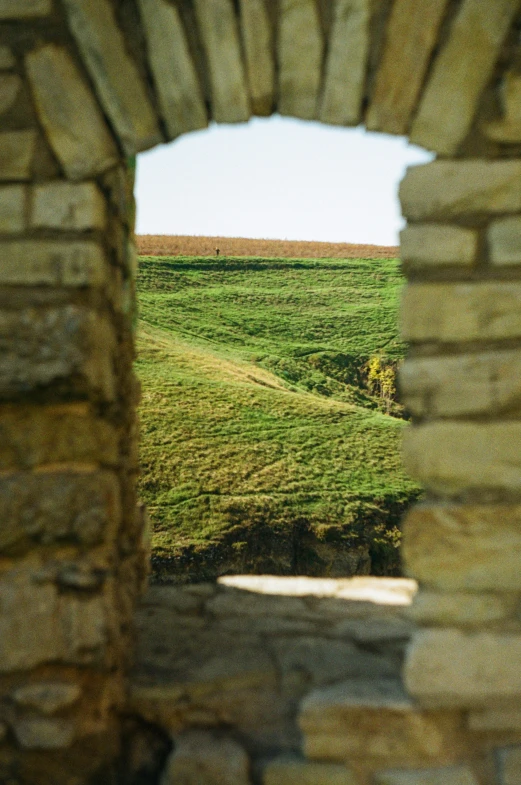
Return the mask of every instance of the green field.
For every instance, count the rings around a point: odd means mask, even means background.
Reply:
[[[153,567],[158,581],[216,577],[224,572],[266,572],[341,575],[356,572],[395,573],[398,569],[398,522],[401,512],[419,492],[417,485],[406,476],[400,465],[400,435],[405,423],[398,405],[382,398],[367,379],[367,360],[380,356],[390,368],[403,356],[404,347],[397,337],[397,300],[402,281],[396,260],[287,260],[141,257],[138,284],[140,314],[137,370],[143,385],[141,414],[141,493],[153,522]]]

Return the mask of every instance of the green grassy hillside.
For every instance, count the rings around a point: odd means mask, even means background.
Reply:
[[[399,443],[404,420],[384,412],[399,414],[399,406],[381,399],[367,375],[367,360],[382,355],[389,366],[403,355],[404,348],[397,338],[397,296],[402,282],[396,260],[298,260],[140,258],[139,291],[140,320],[138,373],[144,386],[141,413],[142,495],[153,521],[153,563],[157,578],[179,580],[214,576],[229,571],[244,571],[341,575],[357,572],[392,572],[397,570],[398,517],[419,490],[400,468]]]

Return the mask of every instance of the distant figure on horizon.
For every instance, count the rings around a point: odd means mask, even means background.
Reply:
[[[218,256],[220,255],[220,249],[218,248],[217,247],[215,252],[217,257]]]

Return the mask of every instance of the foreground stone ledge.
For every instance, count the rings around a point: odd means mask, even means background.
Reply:
[[[15,554],[19,556],[36,545],[69,544],[84,547],[91,547],[114,538],[121,516],[120,486],[116,475],[108,472],[58,471],[34,474],[20,472],[0,476],[0,512],[2,523],[0,534],[0,554]]]
[[[72,287],[102,286],[107,283],[109,269],[102,246],[94,241],[82,240],[69,241],[49,240],[13,240],[0,242],[0,253],[2,261],[0,268],[0,285]]]
[[[407,514],[404,524],[404,536],[403,555],[406,571],[416,577],[421,583],[447,591],[521,591],[521,505],[417,505]]]
[[[521,442],[521,421],[511,421],[482,424],[450,421],[427,424],[406,429],[403,438],[403,452],[405,466],[412,476],[418,479],[434,492],[451,496],[470,490],[491,490],[517,492],[521,491],[521,455],[519,449]]]
[[[509,339],[521,337],[521,282],[507,282],[445,283],[421,283],[409,284],[405,289],[401,306],[401,330],[403,339],[412,342],[429,341],[454,342]]]
[[[521,407],[521,351],[515,350],[499,351],[457,355],[445,357],[411,358],[405,361],[399,371],[400,388],[403,401],[411,413],[420,417],[444,417],[483,414],[496,415],[519,411]]]
[[[485,706],[491,702],[506,699],[520,700],[521,694],[521,635],[486,632],[466,633],[456,629],[426,629],[417,632],[409,648],[404,672],[406,687],[409,693],[418,699],[422,706],[435,707],[466,707]]]
[[[461,161],[439,160],[428,164],[410,167],[400,186],[399,193],[404,216],[413,221],[434,220],[439,221],[485,213],[497,214],[521,211],[521,161],[515,160],[489,161],[480,159]]]
[[[478,236],[477,231],[456,226],[419,224],[409,226],[400,233],[400,253],[403,263],[412,267],[433,268],[440,266],[469,267],[473,265],[477,255],[478,245]]]

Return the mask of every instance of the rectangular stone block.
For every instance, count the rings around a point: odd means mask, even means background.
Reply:
[[[95,98],[66,48],[51,44],[31,51],[25,58],[26,69],[37,112],[50,144],[70,180],[80,180],[99,174],[117,163],[120,156]]]
[[[430,769],[414,770],[398,770],[375,773],[374,780],[375,785],[478,785],[478,782],[469,767],[465,766],[456,766],[454,767],[447,767]]]
[[[477,628],[494,623],[503,622],[515,614],[517,599],[490,592],[481,592],[477,593],[454,591],[448,593],[431,591],[422,588],[417,595],[413,604],[409,610],[410,617],[423,627],[454,627]]]
[[[26,472],[3,474],[0,478],[0,511],[2,518],[2,526],[0,532],[0,554],[19,556],[38,545],[70,544],[85,548],[109,541],[114,537],[121,517],[120,488],[116,475],[104,471],[80,472],[58,471],[33,474]]]
[[[419,99],[421,89],[447,6],[447,0],[426,0],[420,4],[414,0],[399,0],[394,3],[387,27],[385,46],[381,62],[377,71],[375,87],[367,117],[367,129],[403,135],[407,133],[411,117]]]
[[[207,123],[207,115],[201,88],[178,9],[166,0],[140,0],[139,4],[148,46],[148,56],[159,98],[161,111],[168,129],[169,138],[173,139],[185,132],[206,127]]]
[[[449,37],[436,59],[412,127],[411,141],[444,155],[451,155],[455,153],[470,131],[480,97],[492,74],[506,36],[518,9],[517,0],[496,0],[492,3],[484,3],[480,0],[464,0],[450,29]]]
[[[341,0],[335,4],[328,52],[326,60],[323,92],[320,102],[320,120],[326,123],[355,126],[360,122],[364,95],[369,53],[371,12],[370,0]]]
[[[401,307],[401,332],[404,340],[413,342],[434,341],[447,343],[469,341],[485,341],[517,338],[521,337],[521,283],[517,281],[507,282],[491,281],[472,283],[420,283],[408,285],[404,291]]]
[[[87,3],[82,0],[64,0],[68,21],[105,112],[111,121],[127,155],[134,155],[163,141],[154,111],[138,69],[131,57],[121,30],[117,23],[110,0],[91,0]]]
[[[30,567],[21,567],[3,573],[0,579],[0,673],[29,669],[46,662],[61,662],[65,664],[86,664],[90,662],[101,662],[109,628],[107,601],[103,595],[59,593],[57,586],[50,582],[41,582]]]
[[[399,373],[401,399],[411,413],[420,417],[457,416],[479,414],[502,414],[521,410],[521,351],[515,350],[496,351],[473,354],[412,358],[404,361]]]
[[[301,706],[299,723],[305,737],[304,750],[306,757],[322,761],[346,762],[361,761],[375,769],[385,765],[416,765],[433,761],[437,763],[448,762],[461,752],[460,716],[451,711],[425,712],[413,702],[399,683],[392,680],[373,679],[362,681],[352,680],[314,691],[305,698]]]
[[[521,265],[521,216],[502,218],[493,222],[489,227],[487,234],[490,261],[493,266]]]
[[[277,48],[279,68],[279,99],[278,108],[281,115],[287,115],[304,119],[317,119],[317,114],[324,45],[317,5],[313,0],[282,0],[279,4],[279,24],[277,42]],[[300,42],[298,46],[294,46],[296,41]]]
[[[263,785],[288,785],[292,783],[298,783],[298,785],[358,785],[354,774],[347,768],[341,765],[303,761],[296,759],[279,758],[269,763],[265,768],[263,781]]]
[[[106,223],[106,208],[104,196],[95,182],[87,182],[75,184],[64,181],[57,181],[33,186],[32,193],[31,226],[35,228],[41,228],[78,231],[104,228]]]
[[[108,282],[108,266],[102,246],[94,241],[19,240],[0,242],[1,263],[0,268],[0,285],[73,287],[102,286]]]
[[[79,393],[85,394],[89,391],[110,401],[115,398],[115,380],[113,364],[113,354],[115,350],[115,336],[112,328],[106,319],[82,306],[69,305],[60,307],[38,309],[29,307],[0,311],[0,396],[5,398],[22,395],[54,383],[65,385]]]
[[[425,629],[417,632],[408,650],[404,673],[407,691],[426,707],[460,707],[485,706],[491,702],[506,699],[519,700],[521,696],[521,635],[490,632],[465,633],[457,629]]]
[[[438,422],[406,428],[403,439],[404,462],[408,471],[428,488],[436,493],[449,496],[472,490],[486,490],[519,492],[521,488],[521,421],[513,421],[485,423],[459,422]]]
[[[0,134],[0,181],[4,180],[9,181],[26,181],[31,179],[32,175],[32,168],[36,145],[37,137],[37,132],[33,130],[25,130],[21,131],[6,131]]]
[[[497,755],[500,777],[500,785],[521,785],[521,746],[514,746],[500,750]]]
[[[407,573],[424,585],[438,588],[444,591],[482,591],[519,592],[521,588],[521,506],[513,504],[469,505],[442,504],[436,505],[427,504],[412,508],[405,518],[404,527],[403,556]]]
[[[513,160],[502,160],[490,161],[475,159],[463,161],[439,160],[423,165],[409,167],[400,187],[399,192],[403,214],[412,221],[433,220],[439,221],[485,213],[497,214],[521,211],[521,161]]]
[[[253,115],[269,116],[273,108],[275,97],[275,73],[273,32],[271,28],[271,23],[264,0],[240,0],[240,21],[241,31],[252,111]]]
[[[22,88],[22,79],[16,74],[0,74],[0,116],[8,112],[15,103],[18,96]]]
[[[403,263],[412,267],[431,268],[439,266],[471,267],[476,258],[478,247],[478,235],[477,231],[456,226],[423,224],[425,225],[410,225],[400,233],[400,253]]]
[[[484,732],[493,732],[502,731],[521,730],[521,709],[514,707],[492,707],[490,708],[478,709],[470,711],[468,717],[468,723],[470,731]]]
[[[238,27],[232,0],[195,0],[195,10],[200,33],[208,62],[213,121],[227,123],[246,122],[250,116],[250,107],[244,67],[242,60]]]
[[[0,19],[27,19],[49,15],[52,10],[52,0],[0,0]]]
[[[95,416],[87,403],[49,405],[35,404],[31,405],[5,404],[0,408],[0,471],[16,469],[31,469],[43,465],[68,463],[97,464],[115,466],[119,459],[119,437],[117,429],[108,421]]]
[[[15,59],[11,50],[8,46],[3,46],[3,44],[0,48],[0,69],[9,69],[14,68],[15,64]]]
[[[25,229],[26,221],[26,187],[19,185],[8,186],[0,187],[0,233],[21,233]]]

